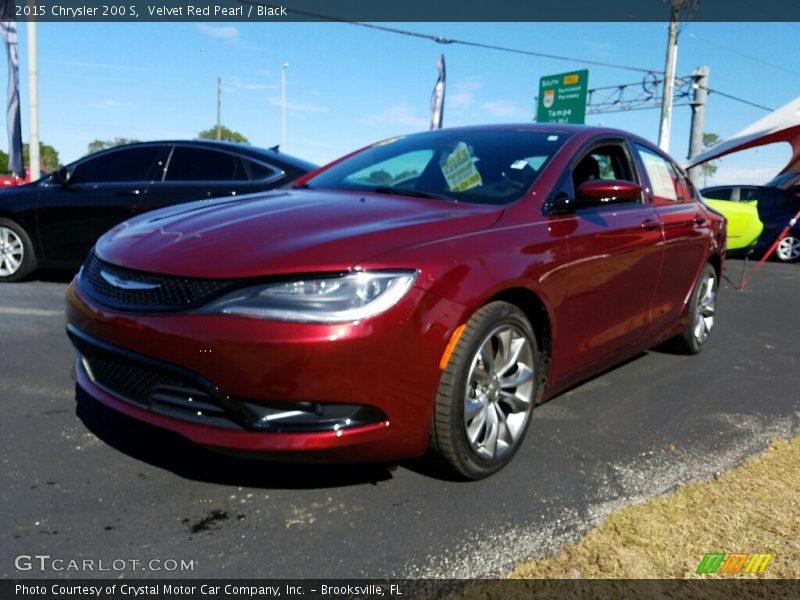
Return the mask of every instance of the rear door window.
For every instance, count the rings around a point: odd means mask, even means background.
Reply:
[[[710,199],[717,200],[725,200],[730,201],[732,197],[732,188],[713,188],[707,190],[702,193],[703,197]]]
[[[181,146],[176,145],[167,165],[165,181],[170,182],[195,181],[222,181],[245,180],[249,179],[239,158],[231,154],[214,150]]]
[[[650,185],[650,189],[654,203],[660,204],[685,201],[687,197],[685,184],[678,171],[671,162],[655,152],[643,146],[637,144],[636,147],[645,169]]]

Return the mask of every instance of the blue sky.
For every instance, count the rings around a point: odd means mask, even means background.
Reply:
[[[56,148],[65,164],[82,156],[91,140],[124,137],[142,139],[191,138],[216,122],[216,75],[223,80],[222,123],[246,135],[255,145],[270,146],[280,142],[280,65],[287,61],[287,151],[320,164],[375,140],[428,127],[430,97],[437,75],[435,64],[438,54],[445,53],[448,75],[444,126],[529,121],[534,117],[539,77],[588,66],[580,61],[553,60],[433,42],[339,23],[134,23],[130,24],[42,23],[38,24],[40,139]],[[800,23],[688,23],[680,32],[677,73],[686,76],[700,64],[711,67],[709,87],[776,109],[800,94]],[[398,23],[391,26],[459,39],[658,70],[664,67],[666,23],[565,23]],[[790,153],[787,145],[752,150],[722,161],[715,182],[765,182],[785,165]],[[705,130],[727,137],[767,113],[763,110],[711,94]],[[655,141],[658,134],[658,109],[587,116],[587,122],[626,129]],[[675,107],[669,152],[681,162],[687,155],[690,108]],[[589,65],[590,87],[641,82],[640,73]],[[27,141],[26,26],[19,23],[24,137]],[[8,149],[4,135],[0,147]]]

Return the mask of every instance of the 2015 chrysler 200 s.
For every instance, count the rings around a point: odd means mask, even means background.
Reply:
[[[104,234],[68,290],[68,332],[78,351],[76,374],[79,386],[110,407],[208,446],[330,461],[385,461],[430,454],[458,476],[481,479],[506,465],[522,442],[535,405],[592,374],[672,337],[692,354],[701,350],[714,324],[717,287],[724,259],[725,219],[702,204],[685,174],[664,154],[644,140],[621,131],[585,127],[524,125],[447,129],[384,140],[299,179],[297,188],[208,204],[192,203],[133,218]]]

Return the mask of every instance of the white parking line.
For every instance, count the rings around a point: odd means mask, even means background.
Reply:
[[[36,396],[55,399],[62,399],[73,400],[75,397],[75,391],[74,384],[61,386],[34,385],[30,385],[16,381],[0,381],[0,392],[6,397],[10,394],[22,394],[28,396]]]
[[[11,307],[0,307],[0,314],[8,314],[22,316],[40,316],[47,317],[60,316],[64,315],[63,311],[57,310]]]

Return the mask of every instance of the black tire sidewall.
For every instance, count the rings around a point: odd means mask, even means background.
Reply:
[[[682,337],[684,349],[689,353],[693,354],[697,354],[701,352],[706,342],[700,342],[696,337],[694,333],[697,316],[697,306],[702,285],[709,273],[714,277],[715,286],[714,290],[716,295],[719,288],[719,281],[715,268],[710,264],[706,263],[700,273],[691,296],[689,308],[690,312],[690,316],[689,323]]]
[[[450,392],[443,398],[441,392],[437,402],[445,401],[449,403],[450,417],[447,423],[436,423],[440,427],[445,426],[449,429],[450,451],[445,459],[450,463],[455,462],[456,469],[462,475],[472,479],[478,479],[491,475],[506,465],[513,457],[521,445],[531,421],[531,415],[539,384],[538,379],[540,366],[539,353],[535,335],[529,322],[522,311],[514,305],[506,302],[494,302],[481,308],[469,321],[459,341],[443,376],[451,378]],[[501,458],[490,460],[480,457],[472,448],[468,440],[463,418],[467,379],[473,358],[490,332],[504,325],[513,325],[525,335],[533,351],[534,386],[529,413],[525,425],[513,447]]]

